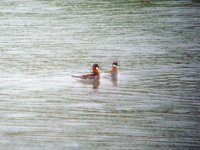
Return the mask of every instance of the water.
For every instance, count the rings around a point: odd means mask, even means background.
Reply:
[[[123,1],[117,0],[95,0],[91,1],[83,0],[1,0],[0,5],[0,149],[100,149],[140,149],[144,150],[155,149],[200,149],[200,119],[199,115],[200,79],[200,3],[188,0],[172,1],[164,1],[158,0],[154,1],[142,0]],[[100,83],[95,85],[74,80],[70,75],[89,73],[93,63],[98,63],[103,70],[110,70],[113,61],[117,61],[120,65],[120,76],[118,81],[112,82],[109,78],[102,76]]]

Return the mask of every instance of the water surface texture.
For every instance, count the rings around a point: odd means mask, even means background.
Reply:
[[[42,149],[51,150],[60,149],[79,149],[92,150],[97,149],[101,150],[106,149],[170,150],[185,149],[200,150],[200,143],[200,106],[199,102],[200,96],[200,2],[187,0],[105,0],[0,0],[0,149]],[[120,65],[120,75],[118,81],[112,81],[105,74],[101,78],[100,83],[95,84],[80,82],[73,79],[70,75],[89,73],[93,63],[98,63],[102,70],[110,70],[113,61],[117,61]]]

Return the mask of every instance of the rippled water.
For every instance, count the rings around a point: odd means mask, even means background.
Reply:
[[[144,150],[155,149],[200,149],[200,116],[200,106],[199,102],[200,94],[200,5],[198,1],[182,0],[157,1],[145,0],[65,0],[0,0],[0,149],[124,149],[140,149]],[[74,80],[70,75],[88,73],[93,63],[98,63],[102,70],[109,70],[113,61],[117,61],[120,65],[120,76],[118,81],[113,82],[103,74],[100,83],[95,85]]]

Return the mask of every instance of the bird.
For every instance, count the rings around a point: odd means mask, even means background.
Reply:
[[[92,80],[93,81],[101,79],[100,78],[100,74],[101,72],[99,68],[100,68],[98,64],[93,64],[92,68],[92,72],[88,74],[82,75],[76,76],[78,75],[72,75],[72,77],[88,81]]]

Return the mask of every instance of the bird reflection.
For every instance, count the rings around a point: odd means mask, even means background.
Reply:
[[[93,87],[92,85],[93,89],[98,89],[100,84],[100,81],[98,80],[96,80],[92,82]]]
[[[98,80],[76,80],[79,82],[83,84],[83,85],[87,85],[92,86],[92,89],[98,89],[100,84],[100,80],[96,79]]]
[[[116,75],[115,77],[111,76],[111,81],[114,87],[118,87],[118,77]]]

